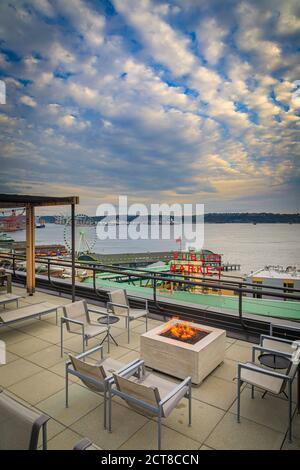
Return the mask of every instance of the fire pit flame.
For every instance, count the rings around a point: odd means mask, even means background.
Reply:
[[[209,332],[199,328],[192,326],[188,321],[184,321],[177,318],[172,318],[166,325],[165,330],[160,334],[163,336],[180,341],[192,344],[194,344],[209,334]]]
[[[183,322],[176,322],[175,324],[171,324],[170,327],[171,333],[177,338],[179,338],[183,340],[187,340],[193,338],[197,333],[198,329],[190,326],[190,324],[187,320]]]

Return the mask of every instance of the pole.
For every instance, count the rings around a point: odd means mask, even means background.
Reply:
[[[75,287],[75,248],[76,250],[75,243],[75,204],[71,204],[71,260],[72,266],[71,271],[72,269],[72,302],[75,302],[76,298]]]

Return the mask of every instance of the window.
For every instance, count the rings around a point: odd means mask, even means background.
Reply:
[[[261,279],[257,279],[253,278],[253,286],[254,284],[253,288],[258,291],[262,289],[262,284],[263,284]],[[262,295],[259,293],[253,293],[253,298],[262,298]],[[257,286],[259,287],[256,287]]]
[[[286,280],[288,281],[284,281],[283,284],[284,289],[283,292],[286,293],[294,293],[292,292],[294,291],[290,290],[294,288],[294,282],[292,281]],[[288,299],[283,299],[286,300],[290,300]]]

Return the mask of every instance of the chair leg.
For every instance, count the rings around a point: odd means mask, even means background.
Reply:
[[[288,414],[289,412],[289,419],[288,417],[289,425],[288,432],[289,442],[292,442],[292,381],[289,380],[288,383],[288,389],[289,409]]]
[[[66,390],[65,403],[67,409],[69,405],[69,392],[68,375],[68,367],[66,364],[65,383]]]
[[[108,432],[111,433],[112,431],[112,395],[110,385],[108,385],[109,389],[109,393],[108,408],[108,422],[109,420],[108,428]]]
[[[158,449],[160,452],[161,448],[161,415],[159,415],[157,421],[157,425],[158,441]]]
[[[61,338],[61,357],[63,357],[63,323],[61,320],[61,332],[60,330]]]
[[[148,316],[146,313],[146,333],[148,330]]]
[[[82,337],[82,344],[83,352],[85,352],[85,346],[86,342],[84,334]]]
[[[188,396],[189,402],[189,421],[188,423],[190,427],[192,423],[192,400],[191,385],[191,381],[189,384],[189,393],[188,391],[189,397]]]
[[[128,345],[130,342],[130,321],[128,317],[127,322],[128,337]]]
[[[47,422],[43,424],[42,429],[42,434],[43,446],[43,450],[47,450]]]
[[[106,428],[107,422],[106,424],[107,418],[107,394],[106,385],[105,383],[104,396],[104,429],[106,429]]]
[[[252,384],[251,389],[251,398],[254,399],[254,387]]]
[[[240,423],[240,392],[241,382],[240,377],[238,377],[237,384],[237,422]]]
[[[110,332],[108,328],[107,338],[107,342],[108,354],[110,353]]]

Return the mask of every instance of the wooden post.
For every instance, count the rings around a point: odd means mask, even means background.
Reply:
[[[30,205],[26,205],[26,281],[27,291],[31,296],[35,291],[35,223],[34,206]]]

